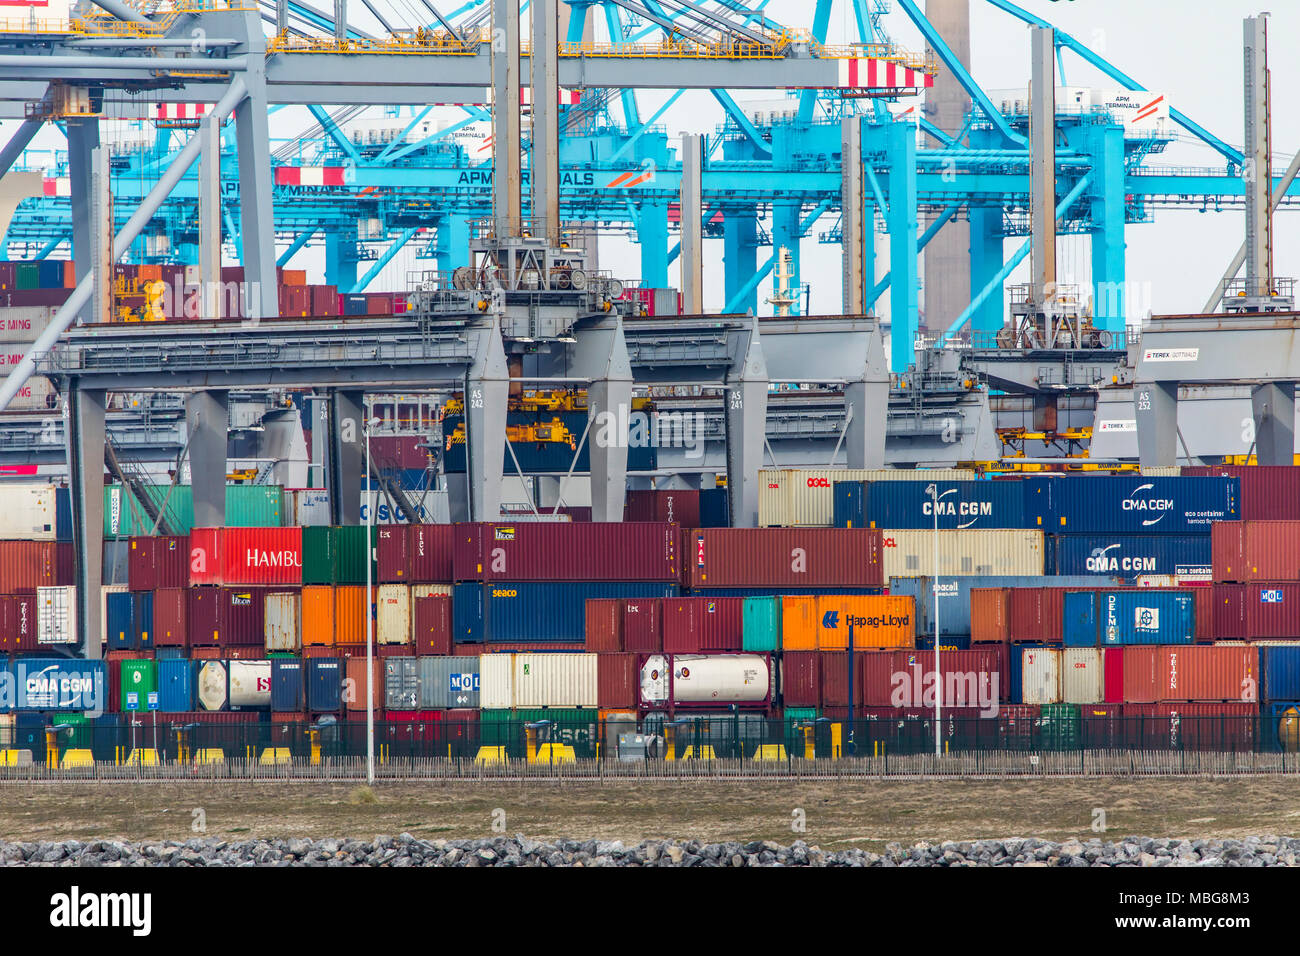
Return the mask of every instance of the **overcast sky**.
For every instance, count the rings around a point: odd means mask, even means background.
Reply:
[[[1023,6],[1085,43],[1152,90],[1166,93],[1173,105],[1228,142],[1240,146],[1242,135],[1242,17],[1262,11],[1256,5],[1235,0],[1060,0],[1025,0]],[[1156,312],[1198,311],[1242,238],[1245,219],[1239,209],[1220,213],[1161,208],[1154,223],[1128,227],[1128,279],[1149,284],[1150,308]],[[1028,84],[1028,26],[983,0],[971,0],[973,75],[985,89],[1005,89]],[[1273,3],[1270,37],[1274,105],[1273,147],[1275,167],[1284,167],[1300,143],[1300,60],[1287,54],[1300,38],[1300,3]],[[838,247],[820,245],[813,237],[803,243],[803,279],[812,284],[812,311],[833,312],[840,308],[840,261]],[[671,131],[712,131],[723,116],[708,93],[688,93],[660,121]],[[1283,211],[1275,224],[1275,269],[1279,275],[1300,275],[1300,225],[1295,212]],[[1180,140],[1150,162],[1160,165],[1223,166],[1218,153],[1182,133]],[[601,266],[622,276],[640,278],[637,246],[619,235],[601,240]],[[1117,85],[1067,51],[1063,85],[1113,88]],[[722,306],[720,240],[706,242],[706,308]],[[1059,252],[1060,268],[1086,280],[1088,255],[1087,238],[1064,237]],[[773,0],[767,11],[776,20],[800,27],[810,26],[812,4],[806,0]],[[919,50],[923,45],[920,35],[898,4],[886,19],[892,41]],[[403,253],[369,288],[402,288],[407,271],[423,266]],[[840,0],[832,17],[830,41],[855,39],[849,0]],[[305,111],[285,109],[273,117],[273,135],[288,137],[308,124]],[[314,281],[321,281],[324,251],[316,246],[301,253],[292,265],[308,268]],[[667,94],[651,91],[640,95],[641,115],[648,116]],[[349,15],[356,26],[375,29],[363,7],[354,3]],[[51,148],[63,147],[60,135],[48,129],[37,142]],[[376,0],[391,10],[413,9],[410,0]],[[738,102],[769,97],[754,91],[736,91]],[[810,229],[810,237],[832,226],[833,216]],[[760,300],[771,293],[771,281],[760,286]],[[676,265],[670,269],[670,282],[678,282]]]

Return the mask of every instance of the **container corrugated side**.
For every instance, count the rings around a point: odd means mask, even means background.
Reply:
[[[493,709],[510,709],[514,707],[514,654],[486,654],[479,656],[480,692],[480,708],[484,710]]]
[[[1042,532],[1033,530],[971,530],[962,531],[938,531],[938,575],[1042,575],[1044,570],[1044,537]],[[883,530],[881,548],[886,579],[935,574],[935,531]]]
[[[1161,575],[1176,575],[1182,577],[1203,577],[1211,574],[1212,558],[1211,536],[1207,534],[1086,535],[1065,534],[1048,536],[1047,570],[1060,575],[1091,575],[1119,577],[1130,581],[1140,576]],[[1216,522],[1214,526],[1232,525],[1236,522]]]
[[[833,522],[833,484],[837,481],[873,481],[914,480],[920,477],[928,480],[949,481],[970,480],[976,477],[973,471],[961,469],[894,470],[890,469],[760,469],[758,476],[758,523],[760,527],[831,527]]]
[[[799,528],[795,529],[759,528],[740,529],[696,529],[683,531],[684,562],[687,568],[683,581],[691,588],[804,587],[881,587],[885,580],[881,559],[881,532],[870,529]]]
[[[438,709],[461,708],[479,709],[480,703],[481,675],[478,656],[423,656],[418,658],[420,681],[420,708]],[[501,658],[507,655],[494,655]]]
[[[1300,642],[1278,642],[1257,645],[1260,658],[1261,690],[1260,699],[1264,701],[1300,701]]]
[[[13,594],[26,591],[33,591],[39,587],[57,585],[57,543],[52,541],[0,540],[0,593]]]
[[[1030,518],[1026,506],[1027,489],[1033,486],[1032,482],[1011,480],[998,481],[980,480],[950,482],[922,481],[875,482],[866,485],[865,526],[894,529],[933,530],[936,525],[941,529],[1014,529],[1041,528],[1041,518]],[[935,497],[929,490],[935,487]]]
[[[1021,695],[1020,702],[1033,705],[1053,704],[1061,702],[1061,666],[1062,650],[1053,648],[1025,647],[1021,649],[1020,666]]]
[[[1236,523],[1216,523],[1212,531],[1213,575],[1215,581],[1228,582],[1300,581],[1300,521],[1251,521]]]
[[[267,651],[277,651],[296,652],[302,648],[301,627],[301,594],[297,591],[272,591],[265,594],[264,627],[264,646]]]
[[[597,655],[584,653],[560,653],[528,654],[514,654],[514,691],[516,707],[595,707],[597,703]]]
[[[36,594],[37,621],[36,644],[41,645],[73,644],[77,642],[77,596],[75,587],[38,587]]]
[[[302,529],[273,527],[259,528],[226,527],[193,529],[190,534],[190,584],[267,585],[301,585],[303,568],[302,547]]]
[[[272,527],[285,525],[283,510],[284,491],[281,486],[259,485],[226,485],[226,527]],[[142,526],[147,521],[146,512],[137,500],[127,501],[130,494],[119,485],[109,485],[104,487],[104,535],[114,537],[148,534],[152,529],[152,522]],[[163,511],[170,528],[178,534],[188,534],[194,527],[192,488],[189,484],[172,486],[159,484],[145,486],[145,492],[157,508]]]
[[[782,650],[782,637],[783,603],[780,597],[748,597],[743,599],[742,614],[742,649],[747,651],[766,652],[776,652]]]
[[[1103,686],[1104,677],[1103,658],[1103,649],[1095,647],[1069,647],[1061,650],[1061,692],[1063,702],[1079,704],[1103,703],[1104,699]]]
[[[494,523],[455,524],[453,550],[454,576],[457,581],[617,582],[621,581],[676,582],[680,574],[678,525],[656,522],[622,523],[520,522],[516,524]]]
[[[1256,465],[1246,466],[1221,465],[1217,466],[1187,466],[1182,469],[1182,475],[1191,477],[1226,476],[1240,480],[1241,520],[1300,520],[1300,470],[1293,465],[1267,466]]]
[[[1208,534],[1213,521],[1234,521],[1240,519],[1240,481],[1235,478],[1208,477],[1132,477],[1118,475],[1105,477],[1077,476],[1051,480],[1050,521],[1043,526],[1056,533]]]
[[[590,598],[636,598],[673,597],[678,589],[672,585],[638,582],[629,583],[525,582],[515,583],[495,582],[486,585],[476,583],[456,584],[452,604],[454,636],[457,643],[508,642],[571,642],[578,645],[582,642],[585,623],[585,601]]]
[[[376,590],[376,636],[378,644],[407,645],[411,643],[412,612],[410,587],[404,584],[388,584],[379,586]]]
[[[1033,575],[941,575],[938,580],[938,613],[941,636],[953,637],[967,636],[973,633],[971,591],[975,588],[1095,587],[1099,585],[1123,583],[1117,578],[1094,578],[1090,576]],[[894,576],[889,583],[890,594],[910,595],[916,599],[917,635],[933,636],[935,613],[934,579],[927,576]]]
[[[855,647],[912,647],[916,636],[914,602],[910,596],[888,595],[845,595],[829,594],[817,596],[793,596],[782,599],[782,633],[785,646],[794,649],[847,650],[849,640],[849,627],[853,626]]]

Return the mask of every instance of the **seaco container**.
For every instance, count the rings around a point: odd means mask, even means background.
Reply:
[[[622,581],[675,582],[679,579],[678,526],[659,522],[617,523],[521,522],[516,524],[494,523],[468,523],[454,525],[453,566],[455,581],[482,581],[615,582]]]
[[[761,529],[698,529],[683,531],[685,564],[684,581],[691,588],[748,588],[753,587],[792,588],[881,587],[884,582],[881,554],[881,532],[869,529]]]
[[[210,584],[245,585],[300,585],[302,581],[302,528],[241,528],[228,527],[224,528],[196,528],[190,532],[190,586]]]
[[[1222,582],[1300,581],[1300,521],[1279,521],[1215,523],[1212,533],[1213,580]]]
[[[782,615],[781,628],[784,648],[800,650],[846,650],[849,645],[849,631],[852,626],[855,648],[912,647],[916,636],[914,603],[911,597],[894,595],[841,595],[829,594],[817,596],[788,596],[782,599]]]
[[[937,574],[941,576],[1042,575],[1044,570],[1044,542],[1042,532],[1033,530],[942,530],[938,531],[939,568],[935,568],[935,531],[891,530],[880,531],[885,578],[925,576]]]
[[[1196,630],[1196,601],[1191,589],[1167,590],[1145,588],[1123,591],[1072,591],[1065,593],[1062,605],[1064,645],[1073,647],[1194,643]]]
[[[536,582],[502,583],[494,582],[489,584],[465,583],[455,585],[452,602],[453,633],[456,643],[511,642],[567,642],[582,644],[585,623],[585,601],[592,598],[663,598],[675,596],[677,588],[671,585],[641,582],[625,583],[542,583]]]
[[[1027,500],[1040,483],[1020,480],[972,480],[955,482],[897,481],[867,483],[865,494],[865,520],[868,527],[899,529],[933,529],[937,523],[939,529],[1023,529],[1040,527],[1042,519],[1028,515]],[[937,500],[927,489],[934,486]]]
[[[1043,529],[1056,533],[1179,534],[1208,533],[1212,522],[1240,520],[1240,481],[1235,478],[1213,477],[1157,477],[1118,476],[1042,479],[1050,484],[1049,505],[1038,509],[1043,515]]]
[[[1047,568],[1057,575],[1091,575],[1123,578],[1129,580],[1142,575],[1176,575],[1182,577],[1209,577],[1212,556],[1210,535],[1197,533],[1172,535],[1154,534],[1132,535],[1053,535],[1049,537]],[[1235,521],[1213,526],[1236,526]]]
[[[451,524],[414,524],[389,526],[379,529],[377,544],[379,581],[383,583],[450,583],[453,579],[452,547],[455,531]]]
[[[931,481],[954,481],[975,479],[974,471],[954,469],[897,470],[893,469],[760,469],[758,476],[758,522],[760,527],[832,527],[834,510],[833,487],[838,482],[876,482],[923,479]]]
[[[1182,476],[1189,477],[1225,476],[1235,478],[1240,482],[1241,519],[1245,521],[1266,520],[1300,520],[1300,470],[1292,465],[1272,466],[1222,466],[1187,466],[1182,469]]]

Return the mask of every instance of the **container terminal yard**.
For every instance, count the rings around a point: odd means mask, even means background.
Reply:
[[[1291,864],[1285,792],[1300,771],[1300,477],[1295,444],[1300,318],[1273,229],[1297,203],[1300,153],[1276,152],[1272,123],[1300,92],[1271,76],[1268,53],[1292,38],[1268,13],[1235,9],[1213,46],[1241,123],[1107,55],[1081,5],[999,0],[467,0],[336,0],[328,10],[302,0],[0,0],[0,772],[0,861],[43,862],[22,840],[188,840],[136,811],[152,792],[222,809],[222,839],[371,837],[380,823],[411,840],[490,838],[510,813],[555,851],[469,847],[439,865],[539,856],[554,865],[633,859],[603,841],[693,840],[634,860],[766,865],[865,847],[879,866],[930,858],[888,843],[964,841],[952,860],[1055,865],[1239,860],[1222,841],[1251,838],[1250,858]],[[1203,210],[1235,251],[1208,273],[1177,277],[1208,298],[1197,312],[1125,262],[1139,232],[1176,246],[1180,212]],[[972,71],[972,26],[996,22],[1013,86],[986,89]],[[815,851],[792,843],[792,794],[835,805]],[[289,847],[292,859],[391,860],[378,837],[367,851]],[[1144,841],[1068,849],[1125,824],[1148,828]],[[969,842],[1016,832],[1059,843],[994,849]]]

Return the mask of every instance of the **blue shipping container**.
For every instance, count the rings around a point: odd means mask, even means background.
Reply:
[[[843,480],[832,482],[832,499],[833,503],[832,520],[833,525],[838,528],[857,528],[866,527],[866,482]]]
[[[11,681],[14,693],[0,695],[0,710],[43,710],[96,712],[106,710],[108,702],[108,687],[104,662],[64,658],[34,658],[18,657],[3,674]]]
[[[585,629],[585,602],[589,599],[610,599],[644,597],[671,597],[679,594],[677,586],[651,583],[475,583],[455,584],[452,602],[454,640],[459,643],[508,642],[583,642]]]
[[[1259,648],[1261,658],[1259,672],[1261,678],[1260,699],[1264,701],[1300,701],[1300,642],[1293,646],[1271,645]]]
[[[941,576],[939,580],[939,622],[941,637],[969,636],[971,630],[970,617],[970,589],[975,588],[1018,587],[1096,587],[1100,583],[1123,583],[1116,578],[1102,581],[1084,576],[1020,575],[985,575],[981,576]],[[916,604],[917,636],[933,637],[934,629],[933,606],[934,602],[932,577],[924,576],[896,577],[891,579],[890,593],[914,597]]]
[[[133,623],[134,629],[132,650],[152,650],[154,646],[153,633],[154,609],[154,592],[150,591],[132,592],[134,600]]]
[[[729,516],[728,489],[724,488],[701,489],[699,498],[700,504],[700,528],[718,528],[729,527]]]
[[[32,751],[34,762],[43,763],[46,757],[46,741],[45,734],[46,718],[44,714],[34,713],[17,713],[15,717],[13,732],[12,749]]]
[[[1293,752],[1300,749],[1300,700],[1270,700],[1265,703],[1262,714],[1264,725],[1262,732],[1263,739],[1270,749]]]
[[[187,712],[195,710],[195,686],[198,661],[171,658],[158,660],[158,674],[159,710],[165,712]]]
[[[1045,484],[1051,491],[1037,497],[1033,515],[1047,532],[1078,534],[1209,534],[1211,521],[1240,520],[1240,479],[1225,477],[1150,477],[1136,476],[1072,477],[1036,480],[1028,483],[1036,486]]]
[[[343,671],[339,660],[335,658],[308,658],[304,660],[307,670],[306,687],[307,709],[313,713],[333,713],[341,710],[342,698],[341,694]]]
[[[1095,615],[1099,624],[1097,640],[1101,646],[1193,644],[1195,633],[1195,599],[1190,593],[1158,589],[1141,589],[1130,591],[1095,591],[1096,608]],[[1074,623],[1067,612],[1067,623]],[[1086,646],[1075,643],[1070,646]]]
[[[303,712],[305,703],[303,673],[303,660],[274,657],[271,661],[271,710],[275,712]]]
[[[134,650],[135,630],[134,616],[135,608],[134,594],[130,592],[117,592],[106,595],[107,637],[107,647],[111,650]]]
[[[1039,488],[1038,484],[1021,480],[970,480],[950,482],[909,481],[884,481],[867,483],[865,495],[865,526],[892,529],[933,529],[937,513],[939,529],[1010,529],[1039,527],[1041,519],[1027,515],[1026,500],[1031,488]],[[938,498],[937,504],[927,489],[934,484]]]
[[[1142,575],[1172,575],[1205,577],[1211,575],[1211,538],[1209,534],[1173,535],[1049,535],[1046,546],[1046,564],[1049,570],[1060,575],[1095,575],[1121,578],[1131,580]]]
[[[73,541],[70,488],[57,488],[55,492],[56,530],[56,539],[62,542]]]

